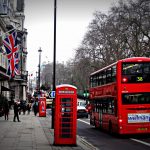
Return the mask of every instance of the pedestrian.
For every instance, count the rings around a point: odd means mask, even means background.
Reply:
[[[21,115],[21,113],[23,110],[23,100],[20,100],[19,107],[20,108],[19,111],[19,115]]]
[[[19,102],[15,101],[14,106],[14,117],[13,121],[16,122],[16,117],[19,123],[20,122],[19,117]]]
[[[22,107],[23,113],[25,116],[26,110],[26,102],[24,101]]]
[[[31,103],[29,103],[28,102],[27,107],[28,114],[30,114],[31,107]]]
[[[35,115],[36,116],[38,112],[38,101],[35,101],[33,105],[34,116]]]
[[[4,114],[5,120],[6,120],[10,119],[8,118],[9,112],[9,104],[7,99],[4,103]]]

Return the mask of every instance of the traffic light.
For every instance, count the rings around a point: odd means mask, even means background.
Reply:
[[[83,98],[88,98],[89,97],[89,93],[88,90],[84,90],[83,96],[85,97]]]

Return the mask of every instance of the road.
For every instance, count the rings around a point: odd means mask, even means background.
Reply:
[[[110,135],[109,133],[96,129],[92,126],[90,125],[89,120],[90,119],[83,118],[79,118],[81,119],[77,119],[77,135],[78,135],[87,142],[87,144],[91,145],[96,148],[102,150],[149,150],[150,148],[150,135],[138,136],[120,136],[122,137],[115,135]],[[49,115],[51,115],[51,111],[49,108],[47,111]]]
[[[86,119],[82,118],[84,119],[78,119],[78,130],[77,134],[83,138],[88,142],[98,149],[103,150],[135,150],[133,149],[140,150],[149,150],[150,148],[150,135],[140,136],[121,136],[122,137],[115,135],[111,135],[106,132],[96,129],[92,126],[90,125],[89,120],[90,119]]]

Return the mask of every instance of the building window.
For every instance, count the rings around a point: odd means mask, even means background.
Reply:
[[[23,12],[24,10],[24,0],[17,0],[17,11],[19,12]]]

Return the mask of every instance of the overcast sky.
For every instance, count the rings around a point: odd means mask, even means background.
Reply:
[[[110,7],[115,4],[119,0],[57,0],[57,20],[56,25],[57,23],[56,34],[57,32],[56,39],[56,61],[61,62],[65,62],[73,57],[75,53],[75,49],[79,47],[87,30],[87,27],[94,17],[93,18],[93,13],[98,10],[102,12],[107,13]],[[41,57],[41,63],[45,61],[53,62],[53,43],[54,28],[53,24],[54,20],[54,0],[25,0],[25,26],[24,26],[27,30],[28,34],[27,39],[27,49],[28,53],[27,60],[27,70],[35,76],[35,72],[38,71],[39,57],[38,50],[40,46],[42,50]]]

